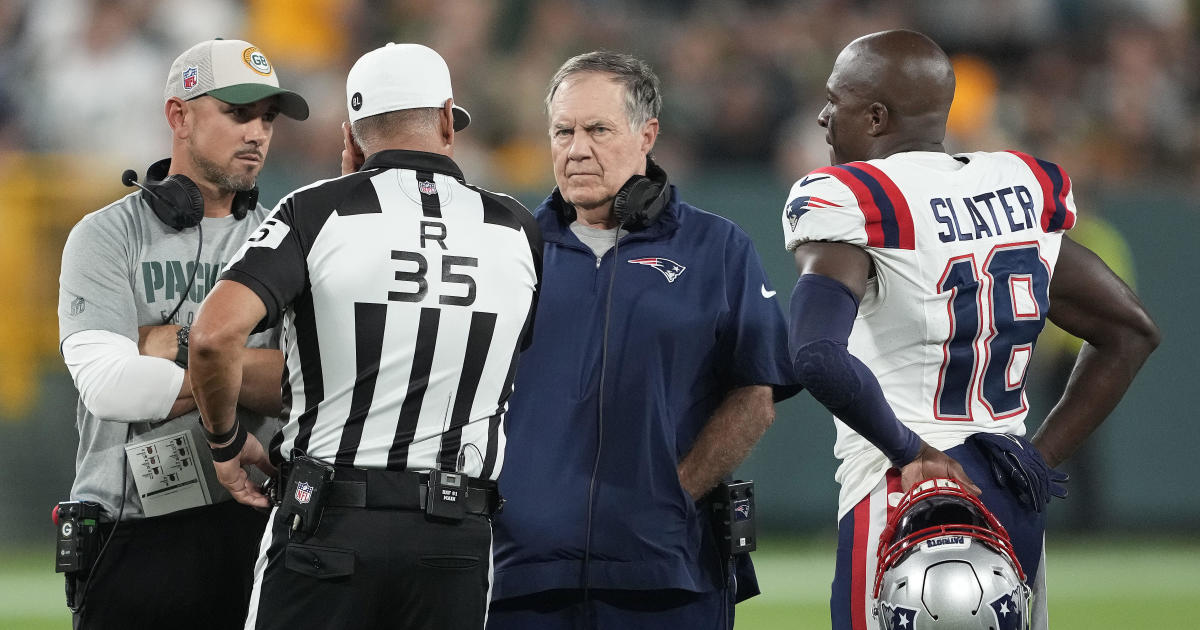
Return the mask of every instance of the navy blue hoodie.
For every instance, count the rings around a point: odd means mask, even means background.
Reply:
[[[648,228],[627,235],[597,263],[596,255],[571,232],[562,199],[555,193],[534,211],[545,240],[543,278],[532,347],[521,355],[506,425],[507,441],[499,488],[508,501],[495,523],[495,600],[557,589],[580,589],[584,549],[589,547],[588,582],[591,589],[682,589],[701,593],[723,587],[724,578],[706,513],[681,486],[676,467],[730,389],[757,384],[777,386],[776,398],[794,394],[784,318],[750,238],[733,222],[680,202],[673,186],[667,206]],[[758,592],[751,569],[739,572],[739,600]],[[605,331],[608,335],[601,438],[599,394]],[[588,542],[588,499],[595,464],[594,499]],[[611,315],[605,317],[605,305],[613,272]]]

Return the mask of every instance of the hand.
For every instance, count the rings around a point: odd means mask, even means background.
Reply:
[[[217,477],[221,484],[226,487],[237,502],[255,507],[271,509],[270,501],[257,485],[250,480],[245,466],[252,465],[256,466],[270,477],[277,473],[260,442],[253,434],[249,434],[239,454],[232,459],[224,462],[213,462]]]
[[[171,324],[152,326],[142,326],[138,328],[139,335],[138,350],[141,355],[161,358],[173,361],[176,357],[178,348],[177,334],[182,326]]]
[[[344,148],[341,154],[341,174],[346,175],[352,173],[357,172],[364,162],[365,158],[360,148],[354,141],[351,132],[351,126],[349,122],[343,122],[342,125]]]
[[[943,452],[934,448],[922,441],[921,447],[916,458],[901,468],[901,477],[902,491],[906,493],[914,486],[927,479],[934,478],[950,478],[959,482],[963,489],[977,496],[981,494],[981,490],[972,481],[958,462]]]
[[[1049,467],[1036,447],[1023,437],[1007,434],[976,433],[968,438],[968,442],[972,443],[983,453],[990,464],[993,476],[998,484],[1009,489],[1026,508],[1041,512],[1044,506],[1049,503],[1052,496],[1062,498],[1067,497],[1067,490],[1062,484],[1068,480],[1068,475]]]
[[[707,489],[699,488],[694,480],[684,470],[682,466],[676,468],[679,475],[680,484],[684,491],[693,502],[697,501],[705,495],[711,488]]]

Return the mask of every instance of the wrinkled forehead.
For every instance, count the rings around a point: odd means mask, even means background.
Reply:
[[[551,121],[562,117],[581,118],[607,118],[622,122],[626,121],[625,103],[626,99],[625,86],[611,73],[584,71],[567,75],[556,89],[549,103],[548,111]]]

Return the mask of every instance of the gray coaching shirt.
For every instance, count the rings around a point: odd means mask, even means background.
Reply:
[[[160,222],[138,191],[84,217],[71,231],[63,251],[58,310],[61,343],[74,333],[89,330],[108,330],[137,342],[139,326],[160,325],[180,301],[196,257],[198,228],[189,228],[178,232]],[[128,431],[131,444],[190,429],[198,463],[214,503],[231,499],[216,479],[208,449],[199,427],[197,410],[169,420],[151,419],[134,422],[111,421],[96,417],[78,401],[75,422],[80,438],[71,499],[98,501],[112,518],[121,510],[121,481],[127,465],[124,448]],[[231,217],[202,219],[203,246],[194,284],[171,324],[191,324],[200,303],[215,283],[228,260],[256,230],[269,211],[260,204],[242,220]],[[282,424],[280,419],[265,418],[238,407],[238,419],[266,445]],[[133,472],[126,471],[123,519],[143,518],[142,505],[134,486]],[[250,336],[248,348],[278,348],[278,327]]]

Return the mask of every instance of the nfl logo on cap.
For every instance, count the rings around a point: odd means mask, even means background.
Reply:
[[[183,85],[184,89],[189,91],[196,87],[197,83],[197,67],[189,67],[183,71]]]
[[[296,500],[301,504],[307,504],[311,499],[313,489],[312,485],[306,482],[299,482],[296,487],[295,494]]]

